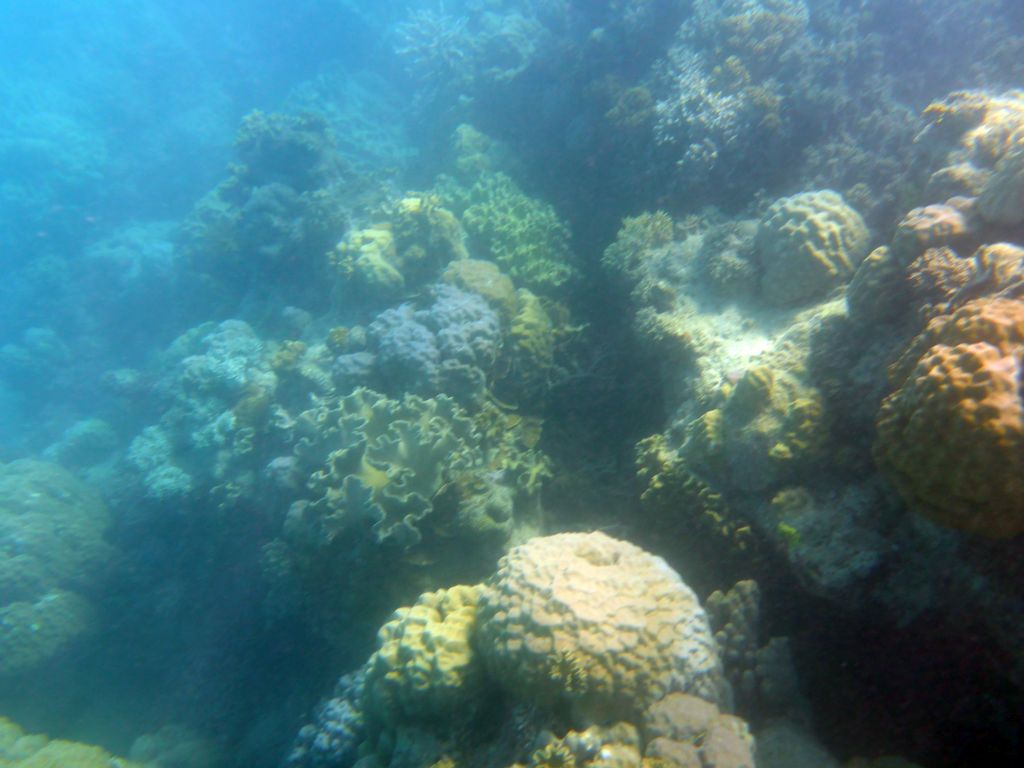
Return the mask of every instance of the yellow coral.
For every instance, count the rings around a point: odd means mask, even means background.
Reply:
[[[369,714],[384,728],[395,725],[403,718],[425,721],[444,720],[463,708],[472,706],[480,683],[480,671],[471,643],[471,635],[476,617],[480,588],[476,586],[457,586],[421,595],[413,606],[399,609],[378,633],[379,647],[368,663],[366,681],[366,702]]]
[[[0,768],[113,768],[143,768],[140,764],[118,758],[95,746],[56,739],[52,740],[41,734],[26,734],[19,726],[0,716]]]

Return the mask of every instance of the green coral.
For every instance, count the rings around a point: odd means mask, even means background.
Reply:
[[[495,262],[517,283],[541,293],[555,292],[575,277],[577,272],[569,245],[570,231],[551,205],[526,195],[509,176],[499,173],[482,173],[463,200],[465,205],[461,220],[476,253]],[[446,197],[455,198],[450,189]]]

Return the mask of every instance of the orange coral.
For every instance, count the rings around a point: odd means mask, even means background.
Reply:
[[[899,224],[893,240],[893,251],[900,262],[906,264],[918,257],[922,252],[929,248],[943,246],[962,246],[976,230],[973,213],[973,200],[965,198],[953,198],[944,204],[930,205],[913,209],[905,215]]]
[[[1024,403],[1021,396],[1024,373],[1024,303],[1010,299],[992,298],[970,301],[955,312],[934,318],[889,371],[896,391],[884,400],[877,417],[876,460],[912,507],[942,524],[995,538],[1005,538],[1024,532]]]

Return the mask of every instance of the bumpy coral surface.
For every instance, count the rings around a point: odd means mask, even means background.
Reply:
[[[142,768],[141,764],[126,761],[111,755],[99,747],[57,739],[51,740],[44,734],[27,734],[18,726],[5,718],[0,717],[0,768],[110,768],[115,765],[121,768]]]
[[[569,245],[569,231],[552,206],[540,200],[529,197],[506,174],[483,174],[469,192],[469,204],[462,215],[462,223],[480,254],[487,254],[516,282],[542,294],[557,289],[575,276],[576,271]]]
[[[819,392],[789,372],[763,364],[751,366],[736,383],[722,408],[707,412],[689,427],[690,441],[685,449],[687,457],[738,488],[752,490],[768,487],[791,475],[819,456],[827,433],[823,401]]]
[[[1008,537],[1024,532],[1024,397],[1020,383],[1024,380],[1024,303],[1010,299],[993,298],[972,300],[953,313],[935,317],[891,369],[891,381],[897,388],[883,403],[877,417],[876,459],[912,507],[943,524],[991,537]]]
[[[869,234],[863,219],[836,192],[824,190],[805,193],[778,200],[769,208],[761,222],[757,237],[757,250],[763,268],[762,291],[764,299],[774,305],[790,305],[817,298],[849,279],[869,251]]]
[[[643,715],[643,733],[647,743],[645,757],[665,760],[668,765],[701,766],[705,768],[751,768],[755,765],[753,752],[754,740],[746,723],[737,717],[722,713],[714,704],[691,695],[679,693],[671,693],[650,706]]]
[[[385,728],[410,720],[436,721],[451,717],[454,712],[472,705],[481,681],[481,669],[472,649],[471,642],[480,590],[478,586],[457,586],[421,595],[413,606],[400,608],[378,633],[379,647],[368,663],[366,678],[366,701],[369,713]]]
[[[632,545],[600,533],[556,535],[532,540],[511,550],[502,560],[497,573],[486,584],[479,604],[477,645],[492,677],[518,696],[530,701],[551,702],[568,696],[585,720],[604,722],[617,716],[634,715],[671,690],[687,691],[714,701],[723,697],[724,681],[711,629],[695,595],[663,560]]]
[[[95,582],[113,551],[102,539],[110,518],[100,495],[57,466],[23,459],[0,467],[0,675],[23,673],[51,658],[70,642],[92,627],[94,617],[88,601],[76,592]]]

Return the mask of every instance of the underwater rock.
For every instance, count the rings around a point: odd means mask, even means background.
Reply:
[[[43,457],[69,468],[83,468],[93,466],[109,459],[118,445],[118,438],[110,424],[103,420],[94,418],[77,421],[64,431],[59,440],[47,447],[43,453]]]

